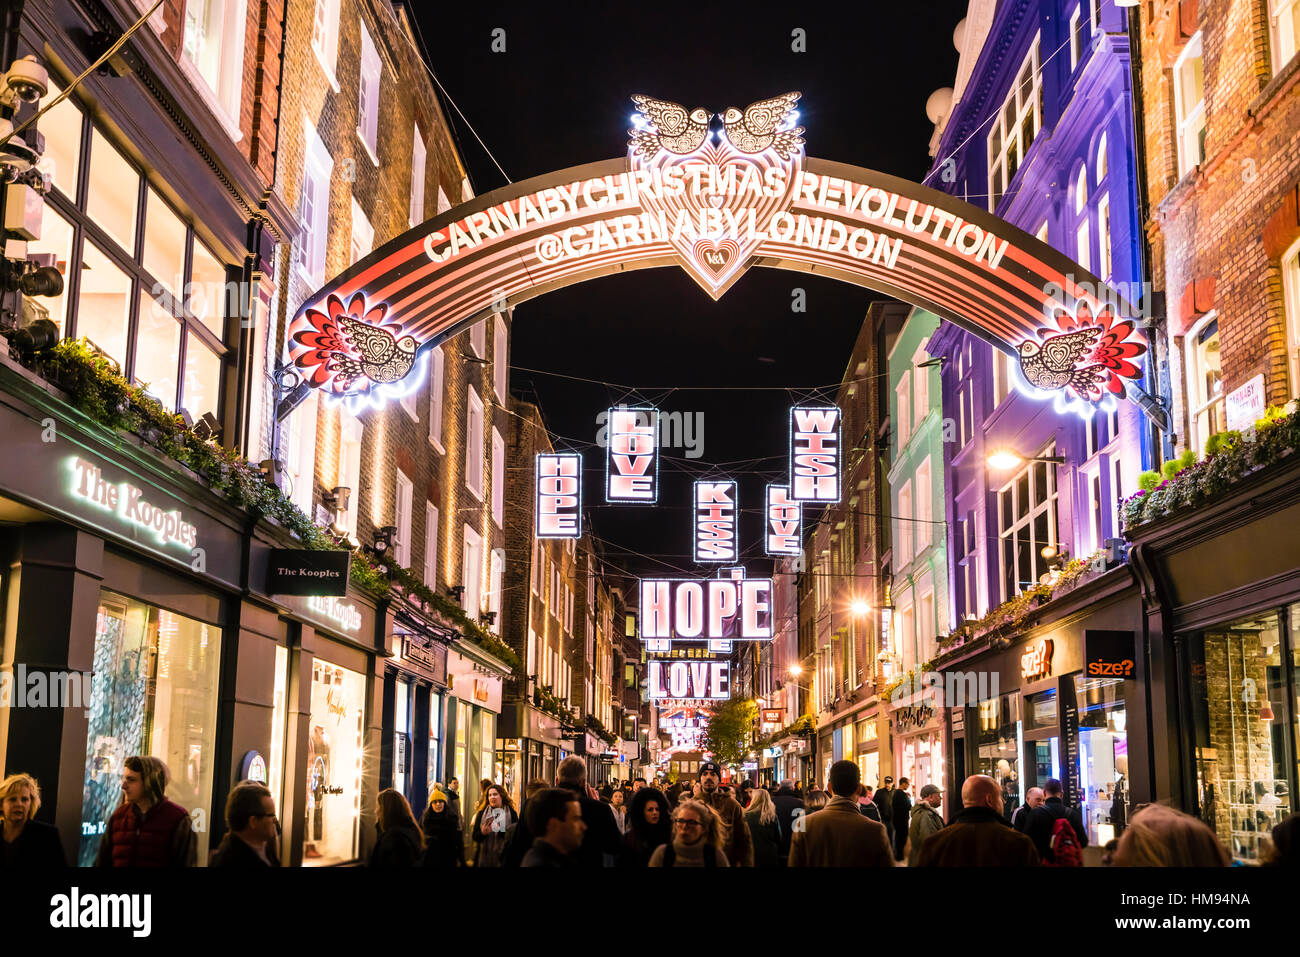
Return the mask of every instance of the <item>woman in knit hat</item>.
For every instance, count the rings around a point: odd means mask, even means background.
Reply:
[[[449,806],[447,794],[436,786],[431,793],[429,803],[422,820],[422,827],[426,840],[424,867],[455,867],[464,865],[464,842],[459,820],[455,813]]]

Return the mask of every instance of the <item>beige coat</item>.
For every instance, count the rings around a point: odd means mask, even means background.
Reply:
[[[852,866],[857,867],[893,867],[894,859],[885,828],[862,814],[855,799],[836,796],[821,810],[795,820],[788,863],[792,867]]]

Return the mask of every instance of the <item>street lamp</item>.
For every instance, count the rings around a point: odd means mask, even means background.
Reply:
[[[856,598],[851,601],[850,610],[854,616],[861,617],[869,613],[871,609],[870,604],[865,600],[861,598]]]
[[[792,665],[787,669],[788,673],[796,677],[802,674],[803,668],[797,663]]]
[[[1039,456],[1025,457],[1010,449],[998,449],[988,456],[987,463],[990,468],[1002,471],[1016,468],[1025,462],[1039,462],[1060,465],[1065,464],[1066,460],[1064,456]]]

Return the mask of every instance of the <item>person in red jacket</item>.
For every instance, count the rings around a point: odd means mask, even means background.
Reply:
[[[188,810],[164,797],[170,773],[162,760],[149,756],[133,756],[126,759],[122,783],[123,803],[111,817],[96,859],[97,867],[192,867],[196,865],[197,846]]]

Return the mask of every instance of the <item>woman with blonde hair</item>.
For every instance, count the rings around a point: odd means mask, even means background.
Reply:
[[[722,849],[722,826],[719,817],[707,804],[686,797],[678,803],[673,815],[673,837],[671,842],[656,849],[649,860],[649,867],[728,867],[729,863]]]
[[[378,793],[376,812],[376,825],[380,835],[369,858],[369,867],[376,868],[414,867],[421,865],[424,846],[424,839],[405,796],[390,787]]]
[[[1211,829],[1196,818],[1163,805],[1152,804],[1134,814],[1120,839],[1111,861],[1113,866],[1164,867],[1226,867],[1230,865],[1229,855]]]
[[[0,869],[20,868],[29,869],[60,868],[68,866],[58,831],[54,826],[33,819],[41,804],[39,784],[30,774],[16,773],[4,778],[0,785],[0,814],[3,820],[3,834],[0,840]]]
[[[780,849],[782,833],[775,805],[768,790],[761,788],[750,791],[750,802],[744,816],[753,840],[754,854],[754,867],[780,867]]]

